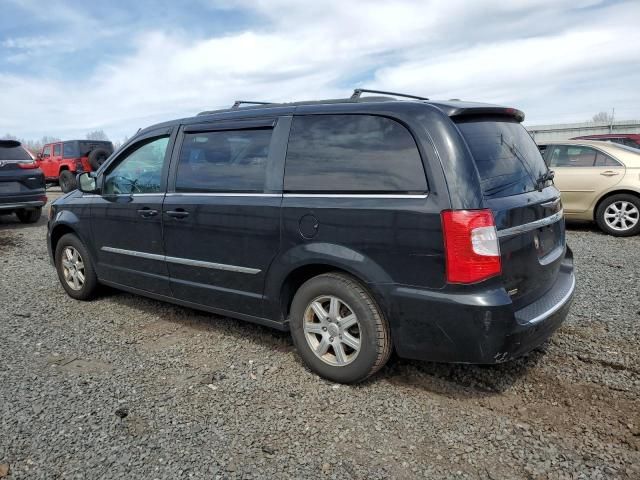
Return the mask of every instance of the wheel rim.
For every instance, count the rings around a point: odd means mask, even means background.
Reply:
[[[82,289],[85,281],[85,270],[83,260],[77,249],[71,246],[66,246],[62,252],[61,264],[62,266],[64,280],[70,288],[77,291]]]
[[[351,307],[338,297],[330,295],[324,295],[316,298],[309,304],[304,313],[303,328],[307,343],[316,356],[326,363],[333,366],[344,366],[350,364],[356,359],[361,347],[361,331],[358,319]]]
[[[626,231],[635,227],[638,223],[640,219],[640,211],[633,203],[621,200],[611,203],[606,209],[604,215],[604,219],[608,226],[614,230],[619,231]]]

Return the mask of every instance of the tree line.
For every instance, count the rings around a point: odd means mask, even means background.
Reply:
[[[35,153],[40,152],[45,144],[53,143],[63,141],[59,138],[54,136],[44,136],[39,139],[31,139],[19,138],[16,136],[8,133],[0,137],[0,140],[12,140],[19,141],[24,146]],[[84,139],[98,141],[109,141],[108,135],[103,130],[99,129],[93,131],[87,132]],[[117,141],[113,142],[115,150],[123,144],[129,139],[126,137],[121,141]]]

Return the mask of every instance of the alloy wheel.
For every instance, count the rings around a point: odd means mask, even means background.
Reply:
[[[361,347],[361,331],[357,316],[351,308],[341,299],[332,295],[316,297],[307,307],[304,314],[303,329],[307,343],[316,356],[326,363],[333,366],[344,366],[350,364],[356,359]]]
[[[68,286],[72,289],[77,291],[82,289],[85,281],[85,269],[83,260],[77,249],[72,246],[67,246],[62,250],[61,261],[64,278]]]
[[[604,219],[607,225],[612,229],[618,231],[626,231],[635,227],[638,223],[640,219],[640,212],[634,204],[627,201],[622,200],[611,203],[604,212]]]

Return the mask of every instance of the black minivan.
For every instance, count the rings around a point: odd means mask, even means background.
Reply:
[[[50,211],[48,245],[61,282],[70,297],[83,300],[91,298],[100,284],[289,331],[300,355],[312,370],[333,381],[349,383],[363,380],[383,366],[394,349],[401,357],[443,362],[500,363],[528,352],[547,339],[567,316],[575,286],[572,255],[567,245],[560,196],[535,144],[521,124],[523,112],[512,108],[457,101],[430,101],[425,98],[358,89],[350,99],[241,106],[155,125],[141,131],[96,171],[79,175],[79,189],[55,201]],[[366,92],[386,96],[361,96]]]

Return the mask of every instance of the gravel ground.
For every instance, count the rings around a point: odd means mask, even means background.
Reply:
[[[11,217],[0,217],[0,478],[9,465],[9,478],[455,478],[625,478],[640,479],[640,237],[615,240],[589,227],[570,227],[569,242],[575,253],[579,284],[576,300],[567,322],[547,345],[523,359],[495,367],[457,366],[395,360],[367,383],[352,387],[331,384],[310,373],[299,361],[288,335],[257,326],[110,290],[92,303],[75,302],[64,293],[48,260],[45,243],[45,217],[35,226],[23,226]]]

